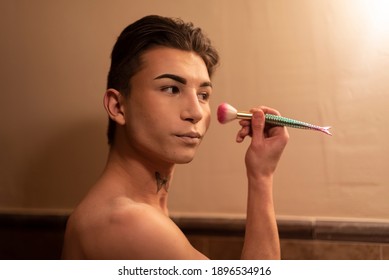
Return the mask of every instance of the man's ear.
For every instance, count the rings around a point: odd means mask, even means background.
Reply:
[[[123,99],[124,99],[120,92],[114,89],[108,89],[105,93],[103,103],[108,115],[112,120],[121,125],[124,125],[125,123],[124,111],[124,107],[122,103]]]

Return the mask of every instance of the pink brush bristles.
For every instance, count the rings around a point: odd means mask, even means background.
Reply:
[[[230,105],[226,103],[223,103],[219,105],[217,112],[217,117],[219,122],[223,124],[224,124],[233,120],[236,119],[237,115],[237,110],[233,107]]]

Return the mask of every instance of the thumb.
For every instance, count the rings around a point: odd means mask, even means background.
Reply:
[[[263,138],[265,122],[265,116],[263,111],[259,110],[254,110],[253,113],[251,123],[252,131],[252,135],[253,139],[261,139]]]

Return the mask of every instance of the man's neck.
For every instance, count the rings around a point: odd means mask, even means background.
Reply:
[[[104,171],[104,176],[115,182],[125,193],[126,196],[135,201],[149,204],[162,210],[167,213],[167,203],[168,191],[174,172],[174,164],[163,164],[156,161],[151,161],[146,158],[141,158],[128,154],[123,154],[114,147],[111,147],[106,167]]]

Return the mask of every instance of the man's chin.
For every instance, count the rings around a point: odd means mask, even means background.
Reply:
[[[193,157],[189,159],[185,159],[179,160],[175,163],[177,164],[187,164],[191,162],[194,158]]]
[[[184,155],[186,156],[181,156],[176,158],[175,161],[176,164],[185,164],[189,163],[194,160],[194,155]]]

